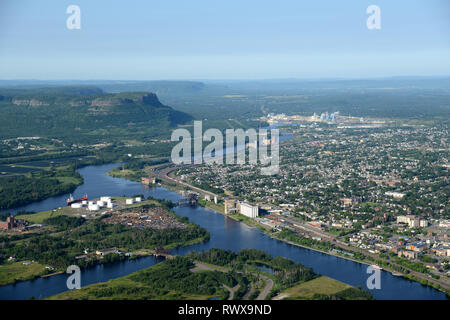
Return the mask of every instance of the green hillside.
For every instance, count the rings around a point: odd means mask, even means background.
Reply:
[[[132,92],[112,94],[105,94],[100,89],[93,87],[67,87],[63,88],[54,88],[40,89],[38,94],[34,89],[19,90],[15,89],[0,89],[0,137],[11,138],[19,136],[53,136],[61,139],[68,138],[75,140],[89,137],[89,141],[96,137],[100,138],[132,136],[167,136],[174,126],[188,122],[193,119],[190,115],[175,110],[161,103],[155,94],[147,92]]]

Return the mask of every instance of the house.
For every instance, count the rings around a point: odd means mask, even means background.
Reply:
[[[121,254],[121,251],[115,248],[110,248],[106,249],[98,250],[97,249],[96,254],[100,256],[105,256],[105,255],[114,253],[117,254]]]
[[[417,259],[418,255],[418,253],[413,251],[404,250],[400,250],[398,253],[398,256],[401,257],[406,257],[408,259]]]
[[[402,199],[405,195],[405,194],[397,192],[388,191],[384,193],[386,194],[385,195],[392,197],[396,199]]]

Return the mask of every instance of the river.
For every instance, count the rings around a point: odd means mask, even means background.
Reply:
[[[171,253],[182,255],[194,250],[199,251],[214,248],[228,249],[236,251],[246,248],[253,248],[263,250],[274,256],[282,256],[288,258],[312,268],[316,272],[354,286],[360,285],[365,288],[367,279],[370,275],[366,273],[367,266],[356,262],[296,246],[274,239],[263,233],[259,229],[250,227],[214,211],[200,207],[175,207],[174,211],[179,215],[188,217],[192,221],[208,230],[212,236],[208,242],[175,249]],[[74,197],[80,197],[87,193],[91,199],[106,195],[111,196],[131,196],[137,194],[142,194],[156,198],[177,201],[182,196],[163,187],[150,188],[142,186],[140,183],[108,176],[104,174],[119,164],[102,165],[85,167],[79,170],[84,179],[84,183],[75,190]],[[370,290],[376,299],[404,299],[445,300],[447,295],[437,290],[403,278],[394,276],[389,272],[381,271],[381,289]],[[67,290],[66,283],[68,274],[60,274],[54,276],[21,282],[11,285],[0,287],[0,299],[27,299],[31,297],[44,298]],[[150,266],[160,261],[152,256],[108,265],[99,265],[82,271],[81,278],[81,285],[83,286],[123,276]],[[14,210],[14,213],[21,210],[34,211],[39,211],[52,209],[63,206],[68,195],[49,198]]]

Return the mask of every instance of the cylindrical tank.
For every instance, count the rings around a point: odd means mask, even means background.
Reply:
[[[93,204],[91,205],[87,208],[91,211],[98,211],[100,209],[98,205],[97,204]]]
[[[131,199],[126,199],[126,204],[133,204],[133,199],[129,198]]]

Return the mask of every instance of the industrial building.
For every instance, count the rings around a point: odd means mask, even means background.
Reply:
[[[236,199],[225,199],[224,204],[225,208],[225,214],[234,214],[240,212],[239,203]]]
[[[244,202],[240,203],[240,213],[246,216],[251,218],[255,218],[258,217],[259,213],[259,209],[258,206],[254,206]]]
[[[428,226],[428,221],[412,215],[408,215],[404,216],[403,215],[401,216],[397,216],[397,223],[401,223],[408,224],[408,226],[411,228],[426,227]]]
[[[6,222],[0,222],[0,229],[10,230],[15,228],[18,227],[18,224],[13,216],[6,218]]]

